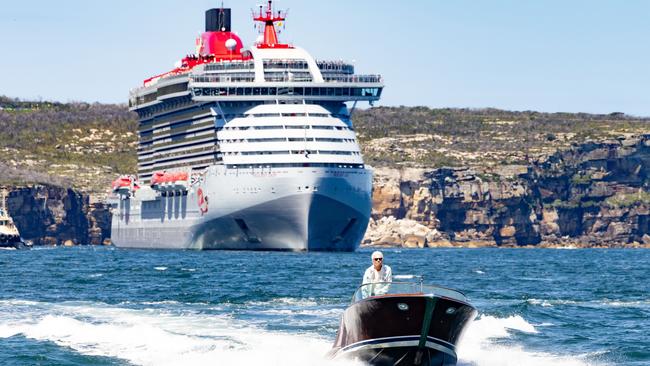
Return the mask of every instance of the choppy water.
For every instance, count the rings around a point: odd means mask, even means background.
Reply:
[[[370,252],[342,253],[205,252],[151,251],[82,247],[0,252],[0,365],[330,365],[321,357],[331,348],[342,312],[370,262]],[[384,257],[395,273],[425,274],[426,281],[463,290],[481,312],[467,332],[459,347],[459,365],[650,365],[650,250],[443,249],[439,250],[387,250]]]

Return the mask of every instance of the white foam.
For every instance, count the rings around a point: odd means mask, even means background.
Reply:
[[[155,270],[160,271],[165,271],[169,268],[167,267],[162,266],[161,266],[154,267]]]
[[[311,333],[290,333],[269,331],[251,322],[234,318],[231,311],[210,314],[209,306],[179,303],[172,301],[145,304],[158,306],[135,309],[117,306],[88,302],[70,302],[56,304],[16,300],[0,300],[0,304],[11,307],[17,311],[0,313],[0,338],[22,335],[29,338],[52,342],[83,354],[119,358],[136,365],[246,365],[253,364],[276,365],[329,365],[336,364],[323,358],[333,343],[333,336]],[[540,330],[520,316],[516,315],[503,318],[483,315],[470,325],[458,348],[459,366],[540,366],[545,365],[568,366],[588,366],[598,354],[563,355],[527,350],[512,338],[519,332],[537,334]],[[313,310],[321,323],[339,317],[340,310],[298,309],[290,310],[308,314]],[[315,299],[286,299],[268,301],[284,305],[311,304]],[[350,360],[337,365],[353,365]]]
[[[551,365],[560,366],[588,366],[597,364],[589,363],[586,359],[592,355],[558,355],[527,350],[520,345],[503,340],[512,337],[513,331],[535,334],[538,330],[519,315],[502,318],[484,315],[473,322],[467,330],[458,346],[459,366],[545,366]]]
[[[650,300],[646,299],[642,300],[625,301],[605,299],[599,300],[581,301],[562,299],[555,299],[549,300],[532,298],[525,301],[531,305],[536,305],[544,307],[562,306],[565,305],[594,308],[611,307],[634,308],[646,308],[650,307]]]
[[[527,303],[531,305],[539,305],[543,307],[553,307],[553,303],[552,302],[548,300],[544,300],[536,299],[532,298],[534,299],[530,299],[526,300]]]
[[[82,354],[120,358],[137,365],[213,365],[217,364],[314,365],[351,365],[351,362],[335,363],[322,358],[331,346],[333,340],[312,334],[290,334],[268,331],[241,321],[237,321],[226,315],[209,315],[185,310],[176,313],[157,309],[129,309],[90,303],[71,303],[57,304],[40,303],[23,309],[21,320],[0,314],[0,337],[8,337],[20,334],[29,338],[53,342],[61,346],[70,348]]]
[[[304,307],[307,306],[319,306],[318,302],[313,298],[300,298],[280,297],[282,298],[277,298],[267,301],[251,301],[247,303],[247,305],[260,306],[271,306],[284,305]]]

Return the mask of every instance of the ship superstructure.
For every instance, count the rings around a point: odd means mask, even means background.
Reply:
[[[231,30],[230,9],[211,9],[206,12],[206,31],[196,40],[197,53],[186,57],[170,72],[145,80],[144,85],[132,91],[128,105],[139,114],[138,179],[126,177],[114,182],[114,191],[120,197],[115,202],[112,239],[116,246],[218,249],[355,250],[364,234],[370,213],[372,170],[364,164],[350,117],[351,110],[360,101],[374,102],[379,99],[383,86],[379,75],[356,75],[352,64],[340,61],[317,61],[303,49],[279,42],[275,29],[276,23],[285,21],[285,13],[273,10],[270,0],[267,6],[254,13],[254,20],[262,24],[263,36],[248,50],[244,50],[242,41]]]

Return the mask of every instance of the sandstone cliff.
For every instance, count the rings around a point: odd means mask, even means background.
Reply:
[[[480,170],[476,168],[403,169],[379,168],[375,171],[372,218],[363,245],[418,247],[461,246],[543,246],[568,245],[591,246],[650,246],[650,134],[581,144],[540,158],[528,165],[502,165],[492,170]],[[8,209],[23,237],[37,245],[103,244],[109,242],[111,217],[107,205],[100,203],[89,203],[89,196],[73,189],[39,185],[13,188],[8,196]]]
[[[20,232],[21,236],[35,245],[53,245],[102,244],[110,235],[110,217],[107,207],[101,203],[89,204],[89,197],[72,189],[50,186],[35,186],[17,187],[10,190],[7,200],[7,208]]]
[[[490,171],[465,168],[419,169],[377,169],[375,173],[372,220],[363,244],[412,247],[461,245],[468,246],[576,245],[587,246],[650,246],[650,134],[581,144],[539,159],[531,164],[502,166]]]

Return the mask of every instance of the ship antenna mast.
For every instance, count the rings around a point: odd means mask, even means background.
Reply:
[[[262,4],[259,8],[259,14],[253,18],[256,21],[264,23],[264,36],[262,44],[260,46],[272,48],[278,46],[278,45],[286,47],[286,46],[279,43],[274,23],[277,22],[283,22],[286,18],[286,12],[278,10],[275,14],[273,11],[272,0],[269,0],[266,10],[264,12]]]

